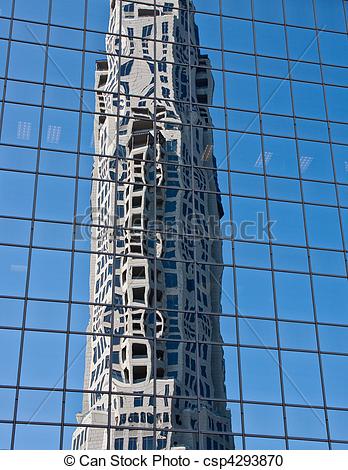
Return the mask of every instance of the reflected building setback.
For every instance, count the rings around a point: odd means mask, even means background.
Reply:
[[[107,60],[96,63],[96,99],[94,179],[91,200],[93,225],[90,276],[90,293],[91,305],[86,353],[84,389],[92,391],[84,394],[82,410],[77,417],[80,426],[73,432],[73,449],[158,449],[234,449],[230,415],[226,405],[225,372],[219,317],[221,310],[222,243],[207,236],[223,215],[216,176],[211,117],[207,106],[211,103],[214,85],[208,56],[200,54],[199,33],[192,12],[185,10],[188,1],[174,0],[170,2],[148,0],[140,4],[113,0],[110,4],[109,34],[106,39]],[[180,223],[181,231],[188,232],[193,217],[199,220],[200,237],[195,239],[189,234],[174,237],[165,233],[164,227],[172,229]],[[189,64],[190,69],[178,65]],[[155,36],[161,42],[153,43]]]

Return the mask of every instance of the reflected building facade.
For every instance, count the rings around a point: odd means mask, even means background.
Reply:
[[[114,1],[110,3],[109,33],[106,39],[107,60],[98,62],[96,69],[96,98],[94,179],[91,200],[93,225],[90,276],[91,309],[87,343],[84,389],[92,391],[84,394],[82,411],[77,417],[80,425],[73,434],[73,449],[173,449],[234,449],[231,433],[231,416],[226,404],[225,375],[219,317],[209,312],[221,313],[222,243],[207,236],[223,215],[216,175],[211,118],[207,106],[211,103],[214,85],[208,56],[199,53],[199,32],[192,12],[182,9],[181,0],[135,3]],[[198,239],[192,226],[192,220],[198,220],[200,235]],[[180,63],[194,66],[190,77]],[[106,424],[111,425],[111,436],[107,434]]]

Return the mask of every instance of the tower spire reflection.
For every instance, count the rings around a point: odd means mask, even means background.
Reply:
[[[96,98],[94,179],[91,199],[93,226],[90,280],[91,304],[86,356],[85,389],[92,391],[84,395],[83,410],[78,416],[79,426],[73,435],[73,449],[103,449],[109,447],[119,449],[210,449],[232,449],[231,416],[226,407],[225,373],[219,318],[221,308],[222,244],[209,236],[223,215],[216,176],[211,117],[209,111],[214,88],[209,57],[200,53],[198,28],[195,24],[193,4],[179,0],[135,3],[112,0],[110,6],[109,33],[106,38],[107,60],[98,62],[96,69]]]

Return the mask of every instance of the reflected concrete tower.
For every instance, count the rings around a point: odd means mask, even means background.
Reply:
[[[211,103],[214,86],[208,57],[200,53],[198,32],[193,11],[187,12],[187,1],[174,0],[170,2],[147,0],[140,4],[111,0],[109,31],[106,40],[107,60],[98,62],[96,70],[96,99],[94,179],[91,199],[93,226],[90,277],[91,306],[86,355],[85,390],[82,412],[76,417],[80,424],[73,436],[73,449],[105,449],[108,444],[107,426],[111,427],[111,447],[118,449],[168,449],[175,448],[232,449],[231,416],[226,407],[225,372],[219,318],[221,307],[222,244],[208,236],[223,214],[218,192],[210,114],[207,106]],[[199,229],[199,237],[193,232],[193,218]]]

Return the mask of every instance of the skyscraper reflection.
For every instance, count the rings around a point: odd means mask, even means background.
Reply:
[[[85,390],[83,408],[77,419],[80,425],[73,435],[73,449],[173,449],[232,449],[231,417],[226,405],[225,374],[219,318],[221,307],[222,242],[211,237],[223,214],[216,175],[211,118],[208,107],[215,89],[208,56],[199,53],[199,30],[195,24],[193,5],[181,0],[134,3],[111,0],[109,32],[106,38],[107,60],[98,62],[96,69],[96,98],[94,179],[91,200],[93,226],[90,277],[91,306],[86,355]]]

